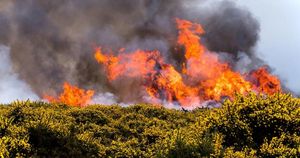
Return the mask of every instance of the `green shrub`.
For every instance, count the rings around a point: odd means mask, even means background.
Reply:
[[[298,98],[294,98],[290,95],[280,94],[269,96],[251,94],[245,97],[237,95],[234,101],[226,100],[221,108],[209,109],[197,109],[187,112],[148,105],[140,104],[128,107],[95,105],[84,108],[79,108],[58,104],[49,104],[41,102],[19,101],[6,105],[0,105],[0,157],[300,157],[300,102]]]

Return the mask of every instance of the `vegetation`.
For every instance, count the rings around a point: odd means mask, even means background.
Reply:
[[[207,109],[198,109],[189,112],[169,109],[141,104],[128,107],[95,105],[84,108],[70,107],[66,105],[50,104],[39,102],[15,102],[9,105],[0,105],[0,157],[181,157],[266,157],[300,157],[300,100],[289,95],[279,94],[268,96],[258,96],[253,93],[246,97],[236,96],[234,101],[226,100],[221,108]]]

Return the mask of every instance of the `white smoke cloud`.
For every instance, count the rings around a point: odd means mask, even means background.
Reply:
[[[92,101],[92,104],[96,104],[109,105],[115,104],[117,103],[116,99],[117,100],[116,96],[114,96],[114,94],[107,92],[105,93],[100,93],[95,96]]]
[[[10,53],[9,55],[10,50],[7,46],[0,45],[0,103],[9,103],[15,100],[28,100],[26,99],[37,100],[38,96],[32,92],[28,85],[24,82],[18,78],[18,76],[13,70],[11,64],[10,57]]]

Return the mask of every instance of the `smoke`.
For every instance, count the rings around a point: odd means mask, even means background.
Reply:
[[[101,93],[96,95],[93,99],[92,103],[96,104],[100,104],[107,105],[117,104],[117,100],[115,96],[114,95],[114,94],[106,92],[107,93]]]
[[[105,92],[110,92],[117,95],[121,101],[142,98],[144,95],[137,95],[140,90],[136,88],[140,81],[117,81],[113,84],[109,83],[100,67],[93,58],[94,47],[100,45],[105,48],[115,50],[126,47],[128,51],[138,48],[145,49],[157,49],[161,51],[167,61],[172,62],[183,60],[183,57],[174,55],[174,45],[177,34],[174,19],[178,17],[200,22],[206,30],[204,41],[210,50],[228,55],[224,60],[229,61],[235,67],[240,64],[241,57],[245,57],[250,60],[245,67],[253,68],[259,64],[264,63],[255,55],[254,48],[258,39],[259,25],[250,12],[230,1],[210,2],[206,0],[93,0],[63,0],[59,1],[47,0],[24,0],[20,1],[2,0],[0,4],[0,42],[8,45],[11,49],[11,60],[13,68],[22,80],[26,81],[34,92],[40,96],[46,93],[54,94],[60,89],[63,82],[67,81],[85,88],[91,88],[96,90],[101,94]],[[111,96],[111,103],[115,103],[115,98]],[[101,95],[100,100],[104,97],[108,95]]]
[[[32,92],[31,91],[30,87],[18,78],[18,75],[14,73],[11,67],[11,63],[9,55],[9,51],[8,47],[2,46],[0,44],[0,75],[1,73],[0,80],[0,102],[3,103],[9,103],[15,100],[25,100],[30,99],[35,100],[39,98]]]
[[[206,36],[207,44],[208,48],[212,51],[219,52],[225,52],[232,53],[236,58],[239,52],[244,52],[250,56],[254,55],[252,50],[254,46],[255,46],[259,36],[259,25],[257,21],[252,17],[251,13],[247,11],[243,8],[239,8],[235,3],[228,1],[224,1],[223,3],[217,4],[215,8],[211,10],[212,13],[206,18],[210,19],[203,23],[206,29]]]

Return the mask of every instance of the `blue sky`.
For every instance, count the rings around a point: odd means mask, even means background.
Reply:
[[[294,91],[299,93],[300,91],[300,27],[300,0],[236,0],[238,4],[247,8],[251,11],[253,15],[257,18],[261,25],[260,40],[258,43],[257,49],[259,56],[267,62],[271,66],[275,69],[275,74],[279,74],[287,83],[288,87]]]

